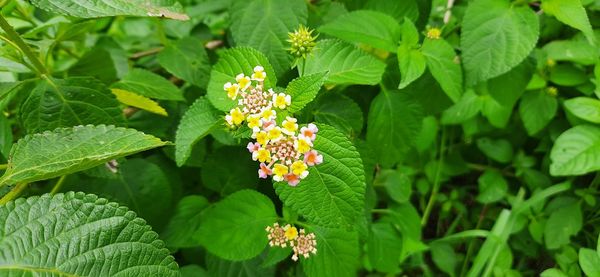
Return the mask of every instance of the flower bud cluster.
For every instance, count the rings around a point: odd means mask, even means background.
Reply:
[[[274,225],[266,227],[266,231],[268,232],[269,245],[272,247],[280,247],[284,248],[289,245],[292,249],[294,253],[291,260],[297,261],[300,255],[305,258],[309,258],[310,254],[316,254],[317,250],[316,247],[317,243],[314,233],[308,233],[303,229],[298,230],[297,228],[288,224],[282,227],[278,223],[274,223]]]

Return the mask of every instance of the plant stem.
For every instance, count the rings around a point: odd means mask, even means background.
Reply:
[[[3,205],[19,196],[26,187],[27,187],[28,183],[17,183],[15,187],[0,199],[0,205]]]
[[[63,184],[65,180],[68,175],[62,175],[57,181],[50,193],[53,195],[57,193],[61,189]]]
[[[0,164],[0,170],[6,170],[8,168],[8,164]]]
[[[17,32],[13,29],[2,15],[0,15],[0,28],[4,30],[8,39],[18,46],[19,50],[21,50],[25,56],[29,59],[37,71],[39,75],[44,75],[48,73],[47,69],[41,62],[31,49],[24,41]]]
[[[471,239],[468,246],[467,245],[467,250],[466,254],[465,259],[461,268],[461,271],[459,276],[464,276],[465,272],[466,272],[468,263],[471,255],[474,250],[474,239]],[[487,210],[487,205],[484,205],[481,212],[477,223],[475,229],[479,229],[480,228]]]
[[[421,223],[422,227],[425,227],[428,221],[432,208],[435,203],[438,191],[439,191],[440,185],[441,172],[442,170],[445,147],[446,133],[445,128],[442,128],[442,133],[440,143],[440,150],[438,162],[438,165],[436,169],[436,173],[433,186],[432,191],[422,218]]]

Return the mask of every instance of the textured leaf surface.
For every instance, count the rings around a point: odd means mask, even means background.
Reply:
[[[372,147],[380,163],[386,166],[389,166],[406,158],[405,155],[409,148],[414,145],[415,139],[419,133],[423,116],[421,106],[405,94],[398,92],[391,92],[383,91],[372,101],[368,117],[367,130],[367,141]]]
[[[21,107],[21,119],[25,128],[29,134],[62,127],[70,127],[78,125],[93,124],[107,124],[120,125],[124,124],[124,118],[119,103],[107,88],[101,82],[89,77],[74,77],[63,80],[55,79],[50,80],[40,81],[25,101]]]
[[[347,43],[335,40],[322,40],[317,43],[316,48],[311,55],[308,56],[305,62],[304,74],[309,74],[328,71],[329,73],[326,83],[335,84],[361,84],[372,85],[376,84],[380,81],[385,69],[385,64],[376,58],[352,45]]]
[[[550,155],[551,162],[550,169],[550,174],[554,176],[580,175],[595,171],[600,170],[600,143],[600,128],[595,126],[579,125],[568,130],[561,134],[556,140]]]
[[[53,12],[83,18],[91,18],[122,15],[139,16],[163,17],[181,20],[188,20],[189,18],[186,14],[182,12],[182,6],[175,0],[98,0],[76,1],[52,0],[32,0],[31,3],[40,8]]]
[[[145,97],[125,90],[117,89],[112,89],[112,93],[116,96],[118,101],[128,106],[135,107],[146,111],[165,116],[168,116],[167,111],[157,103],[157,102]]]
[[[177,165],[182,166],[189,157],[195,144],[201,139],[211,132],[214,127],[219,123],[224,116],[219,111],[215,109],[205,97],[200,97],[188,109],[182,118],[176,133],[175,145],[176,151],[175,153]]]
[[[462,93],[462,83],[463,77],[461,65],[455,61],[456,55],[453,48],[449,43],[442,39],[425,39],[421,50],[426,60],[428,68],[449,98],[456,102],[459,100]]]
[[[290,46],[288,40],[288,32],[292,32],[301,25],[306,25],[308,14],[306,4],[303,0],[290,0],[286,1],[272,0],[255,0],[251,1],[239,1],[235,2],[232,8],[232,17],[236,19],[232,21],[231,30],[233,38],[237,46],[248,46],[256,49],[267,55],[273,66],[278,76],[289,70],[292,60],[287,50]]]
[[[397,55],[398,59],[398,63],[401,74],[401,80],[398,86],[399,89],[405,88],[407,86],[422,75],[425,71],[426,67],[426,61],[425,57],[422,52],[417,49],[413,49],[413,47],[409,45],[403,43],[398,49]]]
[[[265,228],[275,222],[277,218],[274,205],[269,198],[258,192],[251,190],[241,190],[231,195],[212,206],[207,209],[203,217],[203,222],[200,228],[197,232],[195,238],[201,242],[209,252],[222,258],[229,260],[237,261],[246,260],[254,257],[261,253],[268,244],[267,234]]]
[[[158,56],[158,60],[161,66],[174,75],[192,84],[202,88],[205,88],[208,82],[210,71],[210,65],[208,56],[204,48],[202,41],[193,37],[187,37],[179,40],[163,49]]]
[[[558,102],[556,98],[543,91],[531,91],[525,93],[522,98],[519,107],[519,112],[525,128],[528,134],[531,135],[535,134],[542,130],[554,117],[557,111],[558,106]]]
[[[26,199],[22,198],[0,207],[0,275],[5,276],[178,276],[177,264],[157,236],[144,221],[126,208],[93,195],[69,192],[65,194],[35,196]]]
[[[320,27],[319,31],[346,41],[353,42],[362,43],[391,52],[395,52],[401,35],[401,27],[395,19],[384,13],[376,11],[364,10],[360,10],[341,15],[331,22]]]
[[[587,97],[577,97],[566,100],[564,103],[565,108],[576,116],[584,120],[594,123],[600,123],[600,100],[595,99]]]
[[[125,90],[144,96],[151,98],[163,100],[184,100],[183,95],[179,88],[161,76],[152,72],[142,69],[137,68],[132,70],[118,82],[112,85],[112,88],[115,88]]]
[[[337,276],[355,276],[358,263],[359,250],[358,245],[358,235],[356,230],[351,231],[344,229],[340,229],[316,227],[308,231],[314,232],[316,237],[318,250],[317,254],[307,259],[300,258],[302,265],[305,272],[308,277],[319,276],[331,276],[332,272]]]
[[[0,180],[0,184],[22,182],[32,182],[55,177],[91,168],[113,159],[165,145],[166,143],[157,138],[132,129],[120,128],[102,125],[96,126],[78,126],[71,128],[63,128],[27,136],[18,141],[11,150],[8,168]]]
[[[512,5],[508,0],[479,0],[470,2],[465,14],[461,36],[462,56],[469,86],[505,73],[525,59],[534,47],[537,41],[539,33],[539,23],[534,11],[527,6]]]
[[[286,89],[286,93],[290,95],[292,100],[290,106],[286,110],[291,113],[299,111],[305,106],[311,102],[317,95],[327,76],[327,72],[322,72],[313,74],[302,76],[295,79],[291,81],[288,85]]]
[[[229,110],[236,106],[237,102],[228,98],[226,93],[223,88],[224,84],[228,82],[235,83],[235,76],[243,72],[247,76],[251,76],[254,66],[261,65],[265,70],[267,77],[264,82],[266,88],[274,88],[277,82],[277,79],[273,69],[264,54],[252,48],[246,47],[237,47],[225,50],[220,53],[220,57],[217,63],[213,67],[207,90],[207,97],[214,106],[219,110],[229,112]]]
[[[275,189],[280,198],[286,205],[291,207],[311,222],[324,226],[349,226],[353,224],[361,213],[364,205],[365,180],[362,161],[356,149],[344,135],[332,127],[319,124],[319,131],[313,147],[323,156],[323,163],[309,168],[309,175],[295,187],[291,187],[287,183],[281,182],[274,184]]]

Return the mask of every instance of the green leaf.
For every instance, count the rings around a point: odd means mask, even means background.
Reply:
[[[88,124],[103,124],[124,125],[124,118],[119,103],[114,96],[101,82],[89,77],[74,77],[63,80],[51,79],[39,81],[22,105],[20,114],[23,125],[29,134],[62,127],[69,127]]]
[[[362,110],[354,100],[342,94],[336,93],[328,93],[321,97],[320,97],[316,106],[315,106],[313,114],[316,122],[321,122],[334,127],[351,137],[355,136],[361,133],[364,122]]]
[[[579,263],[583,271],[587,276],[594,277],[600,277],[600,257],[596,251],[588,248],[579,248]]]
[[[419,40],[419,34],[418,30],[414,24],[410,19],[404,17],[404,21],[401,27],[402,37],[401,45],[407,45],[415,47],[418,46]],[[384,2],[389,3],[391,2],[387,1],[376,0],[371,2]],[[410,1],[404,1],[407,2],[412,2]]]
[[[493,170],[487,170],[478,178],[479,190],[479,194],[476,199],[479,203],[487,204],[499,201],[504,198],[507,192],[508,188],[508,184],[500,172]]]
[[[449,43],[442,39],[425,39],[423,44],[421,50],[426,59],[428,68],[431,72],[433,76],[438,82],[444,91],[453,102],[457,102],[459,100],[463,90],[462,85],[463,76],[460,64],[456,62],[456,54],[453,47]]]
[[[40,8],[52,12],[82,18],[92,18],[123,15],[138,16],[163,17],[180,20],[188,20],[189,18],[183,11],[181,5],[175,0],[111,0],[107,1],[103,0],[77,1],[66,2],[62,0],[32,0],[31,3]]]
[[[258,176],[257,172],[259,165],[251,159],[252,156],[246,148],[238,147],[223,147],[209,156],[207,158],[202,166],[203,169],[201,175],[204,186],[218,193],[222,196],[228,195],[242,189],[249,188],[255,188],[258,181]]]
[[[141,218],[137,218],[135,213],[124,207],[93,195],[69,192],[65,194],[45,195],[18,199],[0,207],[0,224],[5,227],[0,229],[0,275],[5,276],[178,276],[177,264],[155,232]]]
[[[387,194],[395,201],[399,203],[404,203],[409,201],[412,191],[412,180],[404,173],[399,170],[391,170],[382,170],[374,181],[376,186],[383,186],[386,190]]]
[[[205,197],[198,195],[188,195],[180,200],[175,209],[174,213],[165,229],[161,235],[168,247],[178,248],[195,247],[201,246],[198,242],[194,240],[194,235],[201,225],[201,216],[204,209],[209,205],[208,201]]]
[[[202,219],[202,223],[195,237],[209,252],[222,258],[234,261],[246,260],[254,257],[261,253],[268,243],[267,235],[265,228],[271,225],[277,220],[277,216],[274,205],[269,198],[262,194],[252,190],[241,190],[227,197],[210,207],[206,209]]]
[[[157,102],[145,97],[125,90],[117,89],[111,89],[112,92],[116,97],[119,102],[128,106],[134,107],[153,113],[164,116],[168,116],[167,111],[157,103]]]
[[[370,263],[377,271],[388,273],[395,273],[399,271],[399,260],[402,253],[402,239],[400,234],[390,223],[384,222],[379,222],[371,224],[370,231],[367,242],[367,252]]]
[[[467,90],[456,104],[451,107],[447,109],[443,112],[441,120],[442,124],[459,124],[464,122],[476,116],[481,110],[483,106],[483,101],[481,97],[480,97],[471,90]]]
[[[206,270],[199,266],[195,264],[190,264],[180,268],[180,276],[183,277],[210,277],[210,276]]]
[[[372,101],[368,117],[367,130],[367,141],[372,147],[379,162],[385,166],[390,166],[397,162],[404,160],[407,152],[415,143],[415,139],[419,133],[421,128],[423,115],[421,106],[404,93],[383,91]]]
[[[557,249],[564,245],[568,244],[570,241],[570,237],[577,234],[582,229],[582,214],[580,205],[577,201],[573,201],[570,203],[562,206],[552,212],[547,220],[544,231],[544,236],[546,247],[549,249]]]
[[[274,267],[262,267],[264,260],[262,255],[248,260],[238,261],[230,261],[219,258],[213,255],[207,254],[206,257],[206,261],[208,272],[207,277],[215,276],[224,277],[240,277],[244,276],[255,277],[264,277],[274,276]],[[193,277],[199,277],[198,275]]]
[[[391,52],[395,52],[401,35],[401,28],[399,24],[393,17],[381,12],[366,10],[358,10],[340,16],[328,24],[322,25],[319,29],[320,32],[351,42],[362,43]]]
[[[587,97],[577,97],[566,100],[564,103],[566,109],[574,115],[584,120],[594,123],[600,123],[600,100],[595,99]]]
[[[575,40],[564,41],[556,40],[544,45],[543,50],[547,53],[547,58],[556,61],[569,61],[578,63],[586,65],[592,65],[596,63],[599,52],[598,48],[591,45],[585,41],[573,41]]]
[[[56,177],[88,169],[102,164],[110,160],[165,145],[166,143],[155,137],[134,130],[101,125],[95,126],[78,126],[71,128],[63,128],[45,132],[40,134],[29,135],[21,139],[12,147],[8,167],[5,173],[0,179],[0,184],[23,182],[32,182]]]
[[[291,56],[286,50],[291,46],[287,41],[288,37],[288,32],[292,32],[301,25],[306,25],[308,15],[306,3],[300,0],[281,1],[273,0],[254,0],[252,1],[240,1],[234,2],[231,12],[232,20],[231,30],[233,38],[237,46],[248,46],[254,48],[267,55],[272,64],[277,76],[281,76],[284,72],[288,71],[292,61]]]
[[[208,83],[208,77],[210,73],[210,63],[202,41],[193,37],[185,37],[166,47],[159,53],[158,58],[159,64],[172,74],[192,84],[202,88],[206,87]]]
[[[289,113],[293,113],[299,111],[312,101],[317,95],[327,76],[327,72],[321,72],[313,74],[301,76],[291,81],[288,85],[286,89],[286,93],[290,95],[292,100],[290,106],[286,109]]]
[[[426,66],[426,58],[421,51],[412,48],[414,47],[407,44],[403,43],[398,47],[397,59],[398,57],[398,63],[401,74],[401,79],[400,83],[397,88],[401,89],[404,88],[417,79],[425,72]]]
[[[600,170],[600,143],[600,128],[595,126],[580,125],[572,128],[561,134],[556,140],[550,154],[551,163],[550,166],[550,175],[555,176],[580,175]]]
[[[12,128],[10,122],[7,117],[3,114],[0,114],[0,155],[7,159],[8,159],[11,147],[13,143],[13,139]]]
[[[218,62],[213,66],[210,79],[207,90],[207,97],[214,106],[219,110],[228,112],[237,105],[237,101],[231,100],[227,95],[223,88],[224,84],[228,82],[236,83],[235,78],[238,74],[243,73],[247,76],[251,76],[255,66],[260,65],[264,68],[267,76],[264,82],[266,88],[274,88],[277,82],[277,78],[271,65],[265,56],[259,51],[249,47],[237,47],[224,50],[220,54]]]
[[[301,258],[301,263],[305,272],[307,277],[326,276],[330,276],[334,271],[337,276],[355,276],[358,265],[359,248],[358,245],[358,236],[357,232],[344,229],[325,228],[320,226],[308,231],[314,232],[316,237],[318,250],[317,254],[307,259]]]
[[[523,61],[529,54],[534,47],[538,39],[539,27],[537,16],[527,5],[520,6],[511,4],[508,0],[478,0],[469,3],[462,25],[461,44],[463,51],[463,58],[468,85],[473,85],[477,83],[503,74]]]
[[[183,95],[179,88],[166,79],[159,75],[144,69],[137,68],[133,69],[118,82],[112,85],[112,88],[115,88],[125,90],[147,97],[162,100],[175,100],[179,101],[184,99]]]
[[[355,84],[374,85],[380,82],[385,68],[386,64],[367,53],[350,44],[335,40],[322,40],[316,43],[315,49],[311,55],[309,55],[305,61],[303,74],[306,75],[321,72],[328,71],[329,73],[326,83],[331,84]]]
[[[323,157],[323,163],[309,168],[309,175],[295,187],[290,186],[284,182],[274,183],[275,190],[284,204],[292,208],[311,222],[324,226],[348,226],[353,225],[362,213],[364,204],[365,180],[362,162],[359,154],[347,137],[332,127],[319,124],[319,131],[313,146]]]
[[[218,110],[215,109],[205,97],[200,97],[191,105],[182,117],[175,136],[175,154],[177,165],[182,166],[187,160],[192,152],[193,146],[201,139],[210,133],[218,123],[222,121],[223,117]]]
[[[508,140],[504,139],[493,139],[484,137],[477,140],[477,147],[488,157],[493,160],[497,161],[501,163],[507,163],[511,161],[513,156],[513,150],[512,146]]]
[[[544,270],[540,275],[540,277],[569,277],[569,276],[559,269],[555,268],[551,268]]]
[[[594,45],[596,40],[592,28],[585,10],[580,0],[543,0],[541,8],[547,13],[556,17],[560,21],[583,32],[583,33],[591,44]]]
[[[395,19],[400,20],[407,17],[410,21],[416,22],[419,17],[419,8],[417,3],[413,0],[398,1],[376,0],[367,0],[363,8],[369,10],[377,11],[385,13],[389,15]]]
[[[529,135],[534,135],[543,129],[554,117],[557,111],[558,103],[555,97],[541,90],[537,90],[524,93],[519,106],[519,112],[525,128]]]
[[[78,60],[77,63],[70,67],[68,71],[69,76],[84,76],[93,77],[105,83],[111,83],[117,80],[117,73],[114,62],[109,52],[99,47],[94,47],[88,51],[85,55]]]
[[[550,73],[549,80],[554,83],[563,86],[575,86],[580,85],[584,83],[588,80],[588,76],[586,75],[585,71],[571,64],[560,64],[555,66],[550,69]]]
[[[432,259],[436,266],[444,272],[451,276],[455,276],[456,268],[458,261],[456,257],[456,253],[450,244],[442,242],[435,242],[430,245],[431,249],[431,253]]]

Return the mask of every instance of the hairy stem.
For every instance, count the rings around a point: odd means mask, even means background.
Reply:
[[[0,28],[4,30],[8,39],[13,42],[24,55],[28,58],[35,68],[39,75],[44,75],[48,73],[48,71],[31,49],[24,41],[16,31],[10,25],[2,15],[0,15]]]

